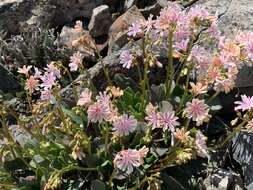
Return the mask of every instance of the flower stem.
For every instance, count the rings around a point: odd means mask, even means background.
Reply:
[[[167,74],[166,72],[166,79],[165,83],[167,86],[166,94],[166,98],[169,98],[172,84],[173,80],[174,67],[173,62],[173,30],[170,30],[168,36],[168,64],[166,70]]]

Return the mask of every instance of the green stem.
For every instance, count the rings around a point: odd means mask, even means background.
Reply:
[[[107,157],[107,155],[109,152],[108,148],[109,136],[109,132],[108,125],[106,122],[105,127],[105,133],[106,131],[105,136],[105,157]]]
[[[183,95],[180,101],[179,107],[178,108],[176,112],[180,111],[185,102],[186,96],[187,96],[187,92],[189,87],[190,74],[190,70],[192,69],[188,68],[187,73],[186,83]]]
[[[174,69],[173,60],[173,30],[170,30],[168,36],[168,64],[166,70],[167,74],[166,72],[166,79],[165,83],[167,86],[166,94],[166,98],[169,98],[172,84],[173,80]]]
[[[73,90],[75,96],[76,102],[78,99],[78,93],[75,85],[74,82],[73,78],[71,74],[68,69],[69,68],[67,68],[60,63],[59,66],[62,67],[67,74],[69,79],[70,79]]]
[[[217,92],[211,96],[207,101],[207,103],[209,103],[218,96],[220,92]]]

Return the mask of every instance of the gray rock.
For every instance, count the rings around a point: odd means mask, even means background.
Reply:
[[[53,27],[63,25],[67,23],[72,22],[78,18],[91,18],[92,10],[98,6],[104,4],[106,1],[110,7],[117,3],[116,1],[98,0],[45,0],[5,0],[0,2],[0,30],[6,30],[10,35],[19,33],[21,27],[25,24],[35,24],[39,26],[49,26]]]
[[[94,40],[90,35],[88,31],[82,30],[83,31],[78,31],[73,28],[68,26],[64,26],[59,36],[58,40],[58,44],[67,46],[69,48],[77,50],[82,53],[87,60],[94,61],[95,61],[96,52],[96,48]]]
[[[109,30],[109,52],[111,52],[114,50],[119,49],[125,45],[128,42],[127,37],[127,33],[129,26],[133,23],[138,21],[142,19],[145,19],[141,13],[136,6],[133,6],[128,10],[115,21],[112,25]]]
[[[90,35],[95,38],[100,36],[107,35],[110,27],[112,23],[112,17],[109,10],[109,6],[105,5],[101,5],[93,10],[92,16],[88,27],[89,29]]]
[[[17,142],[23,149],[26,145],[31,144],[36,143],[36,142],[29,133],[20,127],[21,126],[15,125],[10,125],[9,127],[10,133],[15,142]],[[28,128],[27,130],[29,130]]]
[[[243,181],[241,177],[237,174],[231,171],[229,171],[222,169],[217,169],[217,170],[210,174],[208,176],[204,181],[204,186],[205,190],[243,190]]]
[[[250,133],[246,131],[242,131],[234,137],[231,143],[231,147],[230,151],[231,159],[233,160],[237,170],[244,176],[244,182],[246,189],[250,189],[249,190],[253,189],[253,151],[252,147],[253,141],[253,133]]]
[[[140,11],[143,15],[146,19],[147,18],[152,14],[154,16],[158,16],[160,13],[161,9],[167,6],[168,2],[167,0],[157,0],[157,1],[154,5],[148,6],[142,9],[140,9]]]
[[[31,1],[23,0],[5,0],[0,2],[0,31],[3,30],[8,32],[8,35],[15,35],[19,33],[19,30],[23,22],[30,18],[32,16],[32,12],[31,11],[35,6],[35,4],[36,0],[29,0]]]
[[[10,72],[1,64],[0,65],[0,90],[6,93],[17,90],[21,88],[21,86],[17,78]]]

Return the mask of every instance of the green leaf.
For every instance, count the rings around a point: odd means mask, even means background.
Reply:
[[[210,109],[213,111],[217,111],[222,109],[222,106],[220,105],[214,105],[213,107],[212,105]]]
[[[75,112],[66,108],[62,105],[61,104],[61,108],[65,114],[69,116],[75,123],[80,125],[84,123],[83,122],[81,118],[77,115],[76,116]]]

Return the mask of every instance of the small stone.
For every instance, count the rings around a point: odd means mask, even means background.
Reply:
[[[105,5],[101,5],[93,10],[92,16],[88,27],[89,29],[90,35],[95,38],[98,37],[105,35],[108,35],[108,32],[110,27],[112,23],[112,17],[109,10],[109,6]]]
[[[140,21],[145,19],[141,13],[135,5],[134,5],[116,20],[112,25],[109,30],[109,52],[111,52],[114,50],[120,49],[122,47],[128,42],[127,37],[127,32],[129,27],[132,23]]]

